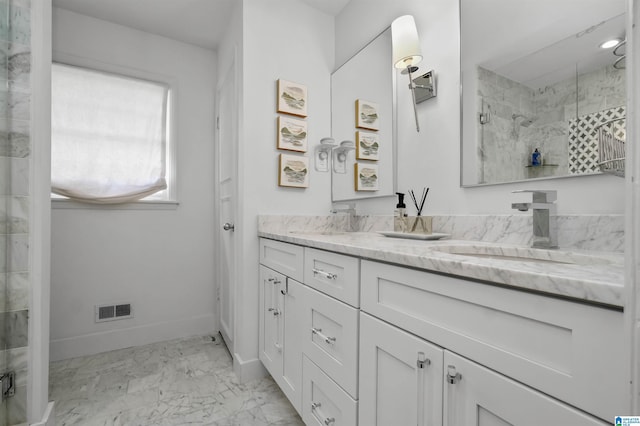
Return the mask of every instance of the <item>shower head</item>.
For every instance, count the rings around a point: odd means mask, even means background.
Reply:
[[[518,124],[523,127],[528,127],[532,125],[536,120],[536,117],[530,118],[527,117],[521,114],[514,114],[512,115],[512,119],[514,122],[514,126],[516,125],[516,121],[520,118],[523,120]]]

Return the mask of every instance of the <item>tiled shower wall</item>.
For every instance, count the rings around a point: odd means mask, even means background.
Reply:
[[[30,174],[31,149],[30,134],[30,73],[31,65],[30,42],[30,0],[0,0],[0,355],[0,374],[5,370],[16,372],[16,394],[2,404],[0,416],[10,425],[26,423],[26,405],[29,295],[30,285],[29,242]]]
[[[570,173],[569,154],[569,120],[625,105],[626,93],[624,70],[617,70],[609,65],[591,72],[579,74],[577,79],[571,78],[543,88],[534,89],[478,66],[478,111],[490,114],[490,122],[484,125],[478,124],[479,152],[482,165],[479,169],[479,183],[492,183],[551,176],[564,176]],[[530,165],[531,154],[537,147],[542,153],[546,167],[541,168],[525,167]],[[528,127],[519,125],[525,118],[512,119],[514,114],[520,114],[534,122]]]

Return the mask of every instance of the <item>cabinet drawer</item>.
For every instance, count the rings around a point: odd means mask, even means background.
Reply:
[[[355,307],[359,307],[359,259],[352,257],[334,253],[309,248],[305,248],[304,275],[304,283],[309,286]]]
[[[627,411],[625,385],[625,354],[615,349],[625,338],[623,316],[621,312],[446,276],[368,261],[362,261],[362,310],[487,367],[604,419],[608,419]]]
[[[260,238],[260,263],[272,269],[298,281],[303,281],[303,255],[304,251],[303,247],[278,241]]]
[[[317,425],[318,426],[355,426],[357,423],[357,402],[352,398],[332,380],[316,365],[305,356],[303,358],[303,398],[302,419],[307,426]]]
[[[358,310],[310,288],[303,318],[304,335],[303,352],[327,374],[348,392],[352,397],[357,398],[358,352]]]

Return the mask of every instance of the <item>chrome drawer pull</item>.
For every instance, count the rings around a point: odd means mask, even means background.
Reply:
[[[313,411],[317,411],[320,417],[325,417],[320,413],[321,412],[317,409],[321,407],[321,403],[317,402],[312,402],[311,406],[311,410]],[[328,418],[330,417],[326,417],[323,421],[326,426],[328,426],[336,422],[334,417]]]
[[[322,333],[322,329],[316,328],[311,328],[312,334],[315,334],[323,340],[328,344],[335,344],[336,340],[337,340],[336,337],[329,337],[325,335]]]
[[[312,269],[314,275],[321,275],[328,279],[333,280],[337,279],[337,274],[332,273],[328,272],[315,268]]]

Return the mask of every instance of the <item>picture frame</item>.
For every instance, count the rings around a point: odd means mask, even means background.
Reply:
[[[309,161],[308,157],[284,154],[280,154],[279,161],[278,186],[285,187],[307,188],[309,185]]]
[[[355,103],[356,117],[356,127],[371,130],[379,130],[379,108],[377,103],[360,99],[357,99]]]
[[[365,164],[356,162],[354,165],[354,169],[355,191],[361,192],[364,191],[377,191],[379,188],[379,172],[378,165],[369,163]]]
[[[279,116],[277,119],[277,127],[278,131],[277,136],[277,149],[300,152],[307,152],[308,140],[307,121],[291,117]]]
[[[356,159],[360,160],[379,161],[379,135],[376,133],[361,131],[356,131]]]
[[[289,114],[301,117],[307,117],[307,86],[281,79],[277,80],[277,112]]]

